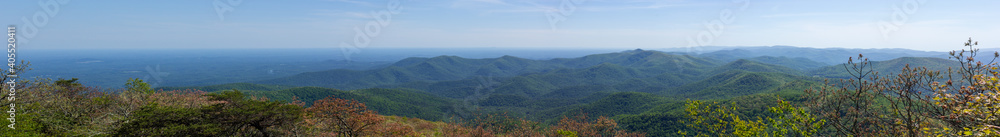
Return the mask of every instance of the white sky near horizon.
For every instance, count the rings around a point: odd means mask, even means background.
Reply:
[[[948,51],[962,48],[962,43],[971,37],[980,43],[980,48],[1000,48],[1000,1],[980,0],[947,1],[931,0],[855,0],[833,1],[806,0],[792,1],[758,0],[554,0],[440,0],[434,1],[398,0],[400,9],[384,26],[378,25],[378,34],[371,36],[367,47],[358,47],[359,51],[373,47],[382,48],[556,48],[655,49],[710,45],[721,46],[761,46],[782,45],[823,48],[902,48],[932,51]],[[378,20],[370,13],[391,9],[386,4],[393,0],[306,0],[284,1],[243,0],[238,3],[230,3],[226,0],[94,1],[41,0],[37,1],[0,1],[0,23],[18,26],[20,49],[227,49],[250,48],[341,48],[341,43],[352,45],[357,33],[353,30]],[[731,13],[732,20],[719,25],[711,23],[726,19],[725,13]],[[46,15],[41,25],[33,22],[37,15]],[[50,1],[56,1],[58,6],[39,6]],[[553,24],[552,15],[565,18]],[[220,15],[219,7],[231,7]],[[25,30],[34,25],[37,31]],[[32,33],[31,38],[22,33]]]

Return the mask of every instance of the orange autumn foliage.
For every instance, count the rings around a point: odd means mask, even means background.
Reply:
[[[314,127],[319,131],[321,135],[328,136],[368,136],[376,134],[378,132],[375,127],[384,121],[375,111],[367,109],[365,105],[354,100],[347,100],[335,98],[331,96],[324,99],[315,101],[312,106],[306,109],[307,114],[306,119],[307,119],[306,124]]]

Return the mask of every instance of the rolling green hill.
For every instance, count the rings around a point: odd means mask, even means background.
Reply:
[[[790,92],[801,91],[820,84],[819,79],[782,73],[772,72],[752,72],[741,70],[733,70],[718,74],[709,78],[673,89],[662,92],[663,95],[676,95],[681,98],[704,99],[722,99],[739,96],[763,93]]]

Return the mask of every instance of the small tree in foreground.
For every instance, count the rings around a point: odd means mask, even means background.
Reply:
[[[970,39],[965,44],[970,50],[954,51],[950,52],[951,58],[959,61],[961,67],[954,71],[949,70],[949,78],[947,82],[941,83],[934,83],[930,86],[935,92],[933,99],[935,107],[939,107],[943,110],[930,115],[948,125],[944,127],[935,127],[923,129],[926,134],[945,135],[982,136],[1000,136],[1000,95],[997,94],[1000,90],[1000,66],[995,62],[998,57],[1000,57],[1000,53],[994,52],[993,57],[989,62],[984,62],[974,59],[980,51],[972,47],[979,44]],[[957,73],[961,76],[956,79],[950,76],[953,72]]]
[[[295,105],[278,102],[268,101],[264,99],[247,98],[240,91],[234,90],[207,94],[209,105],[198,108],[185,107],[184,105],[174,106],[160,106],[156,103],[149,104],[142,107],[128,119],[123,121],[122,127],[115,133],[120,136],[157,136],[194,135],[203,136],[277,136],[281,127],[286,127],[300,120],[301,107]],[[189,94],[197,94],[195,91]]]
[[[378,115],[375,111],[367,109],[365,105],[354,100],[347,100],[336,98],[331,96],[324,99],[315,101],[311,107],[306,109],[307,115],[307,124],[313,126],[319,131],[321,135],[330,136],[349,136],[353,137],[358,136],[370,136],[380,132],[376,130],[376,126],[383,123],[384,119]]]
[[[808,112],[803,108],[798,108],[793,106],[789,103],[778,98],[779,106],[771,107],[769,109],[771,117],[751,119],[741,117],[735,104],[730,106],[720,105],[716,103],[704,103],[700,101],[687,101],[685,111],[689,120],[680,122],[690,127],[691,131],[678,131],[678,134],[685,136],[728,136],[751,137],[812,136],[817,133],[827,121],[820,119]]]

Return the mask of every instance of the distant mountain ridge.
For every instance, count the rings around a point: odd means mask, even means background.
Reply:
[[[712,55],[730,51],[723,51],[699,55],[694,55],[637,49],[619,52],[589,55],[575,58],[560,58],[545,60],[535,60],[509,56],[494,58],[472,59],[455,56],[439,56],[430,58],[414,57],[404,59],[380,68],[365,70],[353,70],[341,69],[304,73],[288,77],[250,82],[267,85],[282,85],[286,87],[297,87],[310,86],[349,90],[377,87],[386,88],[408,88],[422,90],[442,97],[460,98],[475,94],[476,88],[500,91],[494,93],[523,96],[538,97],[569,88],[590,87],[580,93],[591,93],[603,91],[632,91],[654,93],[673,93],[678,87],[732,71],[744,71],[748,73],[781,73],[790,76],[815,76],[831,78],[843,77],[843,70],[835,67],[840,65],[827,66],[806,57],[768,56],[759,56],[745,59],[737,58],[730,61],[712,59]],[[937,66],[947,60],[938,58],[902,58],[889,61],[889,66],[900,66],[904,64],[926,65]],[[783,49],[802,50],[816,50],[809,48],[786,47],[778,46],[769,48],[779,50]],[[488,79],[495,84],[484,84],[483,79]],[[733,50],[760,50],[751,48]],[[593,85],[606,85],[595,89]],[[793,79],[812,79],[800,77]],[[788,79],[782,76],[777,79]],[[886,70],[899,68],[883,68]],[[748,56],[734,54],[733,56]],[[838,57],[844,59],[850,56]],[[871,57],[877,55],[865,55]]]
[[[256,82],[262,84],[270,84],[292,86],[314,86],[349,90],[374,87],[387,88],[405,88],[421,90],[439,96],[453,98],[466,98],[480,94],[486,94],[476,98],[488,98],[493,95],[504,96],[518,96],[533,99],[555,96],[562,96],[569,91],[582,94],[574,96],[581,97],[600,92],[608,92],[633,91],[667,95],[692,94],[701,90],[689,91],[677,91],[685,85],[709,78],[724,76],[719,74],[732,72],[741,74],[718,78],[722,83],[726,79],[739,79],[745,77],[750,80],[767,81],[778,78],[776,85],[782,85],[789,82],[808,78],[794,76],[807,74],[802,71],[778,65],[762,63],[746,59],[740,59],[729,63],[702,57],[637,49],[613,53],[597,54],[574,58],[560,58],[548,60],[533,60],[507,56],[497,58],[471,59],[454,56],[441,56],[430,58],[406,58],[383,68],[362,71],[344,70],[335,70],[307,73],[290,77]],[[756,88],[742,87],[748,89],[761,89],[745,92],[749,94],[774,91],[766,88]],[[774,59],[787,59],[783,57],[767,57],[759,60]],[[783,75],[757,73],[782,73]],[[754,86],[776,86],[774,85],[750,85]],[[703,85],[712,85],[720,83],[707,83]],[[489,78],[489,84],[482,81]]]
[[[477,59],[470,59],[453,56],[437,56],[439,57],[428,58],[414,57],[401,60],[386,67],[367,70],[352,70],[340,69],[324,71],[304,73],[289,77],[253,82],[254,83],[280,85],[303,86],[314,86],[335,88],[342,89],[358,89],[390,84],[397,84],[409,82],[424,81],[435,81],[458,80],[475,76],[511,76],[523,73],[543,71],[554,67],[553,64],[543,62],[535,60],[530,60],[508,56],[499,58]]]
[[[717,61],[713,60],[684,55],[676,55],[653,51],[634,50],[625,52],[589,55],[577,58],[561,58],[546,60],[532,60],[509,56],[505,56],[497,58],[471,59],[454,56],[441,56],[430,58],[421,58],[417,57],[404,59],[383,68],[367,70],[351,70],[341,69],[306,73],[284,78],[252,82],[251,83],[297,86],[314,86],[344,89],[357,89],[383,85],[389,85],[423,81],[441,81],[460,80],[475,77],[508,77],[526,74],[555,72],[562,73],[567,73],[573,69],[588,68],[592,70],[613,71],[620,71],[627,70],[636,72],[624,72],[620,74],[639,73],[645,75],[651,73],[680,72],[695,75],[700,75],[702,69],[717,65]],[[589,75],[582,72],[578,75]],[[620,69],[616,66],[626,67]]]
[[[846,62],[846,57],[858,56],[856,54],[863,54],[869,57],[874,61],[881,61],[894,59],[902,57],[930,57],[947,58],[947,52],[941,52],[923,51],[897,48],[885,49],[859,49],[837,48],[815,48],[805,47],[783,46],[755,46],[751,47],[706,47],[684,48],[678,48],[664,49],[667,51],[680,54],[688,54],[727,61],[731,61],[739,59],[745,59],[763,56],[773,56],[778,57],[783,56],[793,58],[805,58],[828,65],[838,64]],[[985,51],[993,49],[985,49]]]

